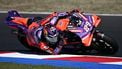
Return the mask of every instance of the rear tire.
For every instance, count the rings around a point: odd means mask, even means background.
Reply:
[[[18,39],[22,45],[25,45],[23,46],[31,50],[32,51],[38,51],[39,49],[33,46],[30,46],[27,41],[26,36],[20,29],[18,32],[17,38],[18,36]]]

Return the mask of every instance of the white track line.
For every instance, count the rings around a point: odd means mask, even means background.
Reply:
[[[122,65],[122,61],[118,62],[104,62],[100,64],[111,64],[118,65]]]
[[[18,13],[25,14],[51,14],[53,12],[20,12]],[[104,16],[122,16],[122,14],[97,14],[95,15]],[[0,11],[0,13],[7,13],[9,11]],[[84,13],[87,15],[93,15],[90,13]]]
[[[98,56],[84,55],[69,55],[65,54],[57,55],[43,55],[29,54],[25,54],[16,52],[12,52],[10,53],[1,53],[0,56],[1,57],[16,58],[20,58],[33,59],[44,59],[55,58],[59,58],[72,57],[92,57],[105,58],[109,58],[122,59],[122,57],[112,57],[102,56]],[[101,64],[109,64],[118,65],[122,65],[122,61],[117,61],[115,62],[98,62]]]
[[[24,58],[37,59],[44,59],[51,58],[55,58],[68,57],[76,57],[78,55],[38,55],[30,54],[26,54],[15,52],[11,53],[8,53],[0,54],[0,57],[4,57],[17,58]]]
[[[19,12],[18,10],[19,13],[24,14],[51,14],[51,12]],[[0,13],[7,13],[9,11],[0,11]]]
[[[109,58],[122,59],[122,57],[113,57],[103,56],[99,56],[85,55],[70,55],[66,54],[56,55],[43,55],[29,54],[25,54],[17,52],[12,52],[10,53],[6,53],[0,54],[0,57],[7,57],[20,58],[27,58],[40,59],[52,58],[56,58],[67,57],[92,57],[105,58]]]

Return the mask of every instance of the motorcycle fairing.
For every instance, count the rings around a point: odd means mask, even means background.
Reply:
[[[96,16],[91,16],[89,15],[89,16],[86,16],[81,14],[75,14],[76,16],[80,17],[82,22],[81,26],[78,27],[72,27],[72,28],[68,29],[69,31],[74,32],[76,35],[78,35],[81,39],[83,44],[86,46],[90,46],[91,45],[91,42],[93,37],[92,29],[93,30],[94,25],[97,26],[96,24],[98,24],[99,21],[97,21],[95,20],[96,19]],[[69,23],[69,19],[67,18],[66,19],[60,19],[57,24],[56,27],[57,28],[62,31],[66,30],[68,26]],[[97,23],[94,23],[97,22]],[[94,20],[93,19],[94,19]],[[93,22],[94,21],[94,22]]]
[[[91,16],[87,16],[90,18],[85,18],[87,17],[81,14],[77,14],[78,15],[80,15],[77,17],[80,17],[82,22],[82,24],[78,27],[73,28],[75,27],[71,28],[73,29],[67,29],[70,31],[74,33],[80,37],[82,41],[82,42],[85,46],[89,46],[91,42],[92,37],[91,32],[93,28],[93,26]],[[81,17],[81,15],[82,15],[82,16]],[[75,14],[75,15],[76,15],[76,14]]]
[[[28,37],[27,40],[27,42],[30,44],[28,45],[37,46],[36,44],[38,44],[41,38],[42,34],[43,27],[42,26],[36,29],[29,29],[28,31],[29,33],[27,37]],[[34,24],[34,23],[33,22],[33,24]],[[31,30],[31,31],[30,32],[30,30]],[[35,33],[32,33],[33,32]],[[35,37],[35,35],[36,35],[36,36]]]
[[[80,17],[84,16],[82,19],[82,21],[83,21],[81,26],[76,28],[76,31],[72,30],[74,31],[71,30],[71,32],[73,32],[77,34],[81,39],[83,44],[85,45],[83,46],[90,46],[92,41],[93,35],[93,31],[92,31],[94,27],[97,27],[100,22],[100,18],[98,16],[94,15],[93,16],[89,15],[86,16],[83,15]],[[77,31],[80,30],[82,31]]]
[[[68,19],[70,18],[65,18],[67,19],[60,19],[57,24],[56,27],[58,29],[62,31],[66,30],[70,20]]]
[[[93,31],[91,29],[88,34],[84,37],[82,39],[82,43],[86,46],[90,46],[92,41],[93,35]],[[92,25],[92,27],[96,27],[99,25],[99,24],[101,20],[98,16],[94,15],[92,16],[88,16],[89,23],[90,21]],[[93,29],[94,28],[92,28],[92,29]]]

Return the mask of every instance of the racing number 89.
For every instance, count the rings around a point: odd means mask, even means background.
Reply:
[[[84,29],[87,33],[90,29],[91,25],[89,22],[86,22],[83,28],[84,28]]]

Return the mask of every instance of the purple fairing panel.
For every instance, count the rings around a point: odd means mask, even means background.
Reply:
[[[34,33],[33,32],[31,37],[34,37],[34,39],[36,43],[37,44],[38,44],[40,39],[41,39],[42,35],[42,33],[43,27],[41,25],[38,29],[34,29],[32,30]]]
[[[90,33],[91,33],[92,29],[93,29],[93,25],[92,16],[90,15],[86,15],[88,16],[84,16],[89,20],[87,21],[84,19],[82,19],[82,23],[81,26],[76,28],[77,30],[81,30],[83,32],[76,32],[76,33],[80,38],[84,38],[86,36]]]
[[[24,30],[22,31],[26,33],[27,32],[27,28],[25,26],[18,24],[15,23],[11,21],[5,21],[6,24],[10,27],[15,29],[19,29]]]

